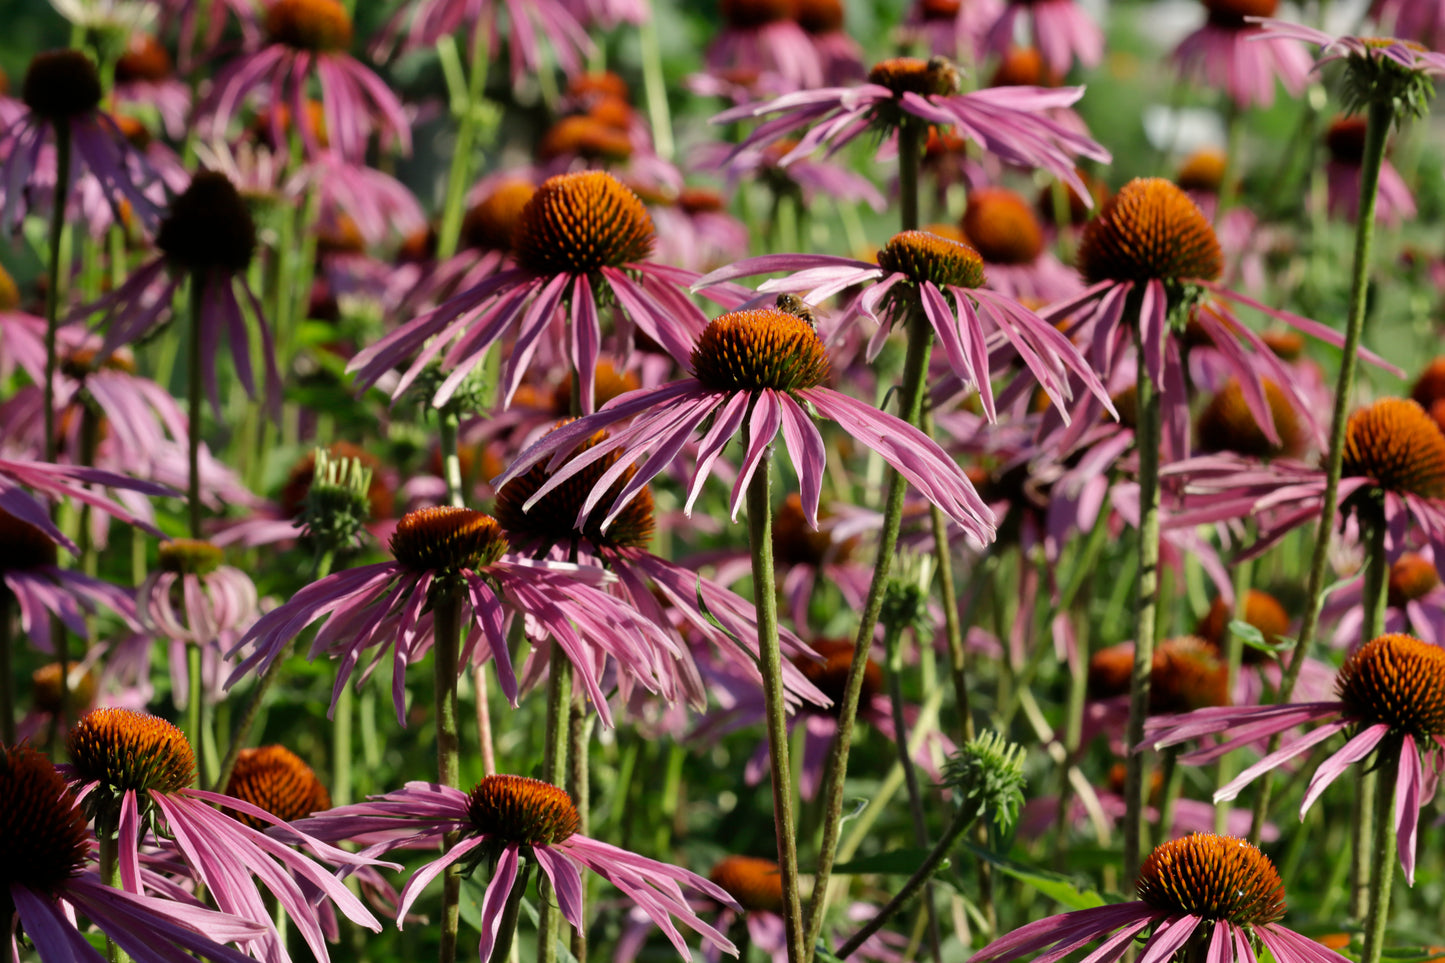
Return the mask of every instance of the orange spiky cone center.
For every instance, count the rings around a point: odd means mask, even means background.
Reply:
[[[1157,177],[1132,180],[1104,205],[1098,216],[1084,227],[1077,261],[1084,279],[1091,284],[1106,280],[1143,282],[1150,280],[1177,281],[1218,279],[1223,267],[1222,251],[1213,229],[1193,201],[1177,185]]]
[[[1343,460],[1344,476],[1369,478],[1386,491],[1429,498],[1445,498],[1445,437],[1429,414],[1412,400],[1388,398],[1354,412],[1347,421]]]
[[[850,639],[820,639],[813,642],[811,647],[822,657],[821,661],[802,655],[793,662],[806,678],[833,701],[832,712],[842,705],[846,687],[846,680],[853,664],[854,646]],[[859,705],[864,705],[883,689],[883,676],[881,667],[870,658],[864,670]]]
[[[85,816],[67,786],[66,781],[47,757],[29,746],[0,746],[0,835],[0,910],[8,917],[13,911],[9,889],[14,885],[46,893],[54,892],[83,869],[88,856],[90,836]]]
[[[888,88],[895,95],[900,97],[907,92],[924,96],[934,95],[945,96],[954,94],[959,90],[960,78],[957,68],[945,58],[937,57],[927,60],[914,57],[897,57],[880,61],[871,68],[868,75],[868,82]]]
[[[345,50],[350,46],[352,35],[352,21],[344,6],[337,0],[273,0],[266,11],[265,22],[266,32],[272,41],[300,49],[318,52]]]
[[[1265,458],[1302,455],[1307,443],[1307,438],[1293,403],[1277,383],[1266,378],[1263,382],[1265,398],[1280,440],[1278,444],[1270,441],[1246,404],[1239,381],[1231,377],[1200,413],[1197,425],[1197,432],[1201,449],[1208,452],[1229,451],[1252,457]]]
[[[797,391],[820,385],[829,374],[830,364],[824,344],[807,320],[774,307],[728,312],[709,323],[692,351],[691,360],[694,374],[705,388],[715,391],[751,391],[763,389]]]
[[[1434,563],[1417,553],[1405,553],[1391,565],[1388,580],[1388,604],[1397,607],[1422,598],[1435,589],[1440,583],[1440,578]]]
[[[983,286],[985,280],[984,259],[974,247],[967,243],[920,230],[909,230],[896,235],[877,253],[876,259],[879,266],[886,270],[903,274],[917,282],[929,282],[938,287],[951,286],[971,289]]]
[[[281,744],[241,750],[224,793],[255,806],[284,821],[289,822],[332,808],[329,794],[309,765]],[[271,824],[250,815],[234,811],[234,817],[261,831]]]
[[[1139,899],[1161,912],[1198,916],[1211,921],[1226,921],[1240,926],[1275,923],[1285,915],[1284,885],[1271,861],[1254,846],[1242,839],[1201,833],[1164,843],[1154,849],[1142,864],[1136,886]]]
[[[592,273],[604,267],[618,267],[649,258],[655,241],[655,230],[650,215],[637,195],[609,174],[599,171],[585,171],[555,176],[542,184],[521,212],[512,239],[512,249],[521,265],[537,274]]]
[[[1372,640],[1347,658],[1336,677],[1336,691],[1350,713],[1364,724],[1383,723],[1398,732],[1425,739],[1445,734],[1445,649],[1402,634],[1388,634]]]
[[[962,224],[963,234],[986,263],[1018,265],[1033,263],[1043,251],[1044,241],[1042,227],[1027,201],[1015,192],[1002,188],[980,188],[970,193]]]
[[[500,525],[493,517],[482,512],[459,507],[441,506],[411,511],[399,521],[390,541],[391,550],[398,563],[411,571],[454,574],[464,569],[477,570],[492,564],[508,550],[508,544]]]
[[[492,775],[484,778],[469,794],[468,805],[469,817],[476,831],[521,845],[542,846],[560,844],[580,829],[580,816],[567,791],[542,781],[513,775]]]
[[[195,760],[190,744],[179,728],[161,718],[122,708],[100,708],[88,713],[71,731],[67,740],[68,751],[77,772],[85,782],[96,781],[113,789],[172,793],[189,786],[195,775]]]

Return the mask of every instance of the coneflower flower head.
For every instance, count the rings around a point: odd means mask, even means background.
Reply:
[[[1233,452],[1250,457],[1271,458],[1282,456],[1297,456],[1303,453],[1308,440],[1293,403],[1276,382],[1269,378],[1262,379],[1264,395],[1279,439],[1272,442],[1259,425],[1245,400],[1243,388],[1237,378],[1230,378],[1210,399],[1198,417],[1196,427],[1200,450],[1207,452]]]
[[[158,567],[163,571],[177,574],[203,576],[213,573],[220,567],[222,560],[222,550],[217,546],[207,541],[187,538],[180,538],[163,542],[158,548]]]
[[[1283,883],[1269,858],[1244,839],[1210,834],[1197,834],[1158,845],[1142,863],[1136,883],[1138,899],[1165,913],[1196,916],[1209,921],[1225,921],[1241,925],[1269,924],[1281,920],[1286,912]]]
[[[650,542],[655,528],[653,496],[650,487],[645,486],[630,499],[610,525],[604,529],[598,513],[589,513],[580,529],[575,524],[583,505],[593,488],[622,457],[621,452],[615,452],[595,462],[543,496],[529,512],[522,507],[552,477],[546,465],[539,463],[504,485],[497,493],[493,513],[507,535],[524,542],[533,540],[549,546],[567,543],[580,536],[599,548],[646,547]],[[610,434],[600,430],[573,449],[574,457],[605,441]],[[604,499],[616,497],[637,471],[630,466],[612,485]]]
[[[1413,400],[1388,398],[1354,412],[1347,421],[1343,458],[1343,472],[1346,477],[1361,476],[1370,478],[1382,489],[1402,495],[1411,495],[1431,499],[1445,499],[1445,436],[1430,416]]]
[[[1427,740],[1445,735],[1445,649],[1402,634],[1390,634],[1374,639],[1349,656],[1337,674],[1336,691],[1347,711],[1366,725],[1384,724],[1394,732]]]
[[[234,275],[243,272],[249,267],[256,245],[256,232],[253,220],[244,200],[226,175],[219,172],[202,170],[194,175],[190,184],[172,203],[168,214],[162,219],[156,243],[171,265],[178,269],[199,274],[216,273]]]
[[[49,893],[56,891],[67,880],[80,874],[87,860],[90,838],[85,816],[75,803],[65,780],[46,756],[27,746],[0,746],[0,798],[6,801],[0,809],[0,915],[8,920],[13,912],[10,893],[13,884]]]
[[[268,39],[299,49],[313,51],[348,50],[352,39],[352,20],[345,7],[336,0],[273,0],[267,8],[264,23]]]
[[[1392,563],[1387,581],[1387,601],[1390,606],[1399,607],[1423,598],[1441,584],[1439,573],[1432,561],[1416,553],[1405,553]]]
[[[1210,21],[1222,25],[1234,27],[1243,27],[1248,18],[1265,18],[1273,16],[1277,9],[1279,0],[1200,0],[1208,13]]]
[[[1374,103],[1389,106],[1394,122],[1425,116],[1434,95],[1434,77],[1445,73],[1445,54],[1434,52],[1413,41],[1387,37],[1338,36],[1298,24],[1269,19],[1261,21],[1266,36],[1288,37],[1321,47],[1321,55],[1316,61],[1316,69],[1331,62],[1344,61],[1344,72],[1340,95],[1346,113],[1360,113]]]
[[[942,289],[951,286],[972,289],[983,287],[985,281],[984,262],[978,251],[971,245],[921,230],[908,230],[893,236],[876,255],[877,264],[885,270],[902,274],[915,282],[929,282]]]
[[[509,549],[506,537],[497,521],[483,512],[459,507],[443,506],[420,509],[409,513],[400,520],[390,540],[390,549],[400,566],[415,572],[429,572],[441,579],[457,577],[463,569],[481,569],[497,561]]]
[[[1096,218],[1085,226],[1078,253],[1078,267],[1088,285],[1103,281],[1158,281],[1178,283],[1191,279],[1216,280],[1223,270],[1223,253],[1212,226],[1196,205],[1178,186],[1162,178],[1144,178],[1131,181],[1106,203]]]
[[[552,177],[538,188],[519,213],[511,245],[519,264],[539,274],[594,273],[603,267],[620,267],[629,262],[644,260],[651,254],[655,239],[652,220],[643,202],[629,189],[606,172],[584,171]]]
[[[706,389],[719,392],[734,391],[749,392],[764,389],[792,392],[821,385],[828,377],[830,366],[826,351],[815,329],[805,318],[773,307],[729,312],[710,322],[694,347],[691,358],[694,375]]]
[[[484,777],[468,794],[467,805],[468,817],[475,831],[521,846],[542,846],[559,844],[580,831],[581,817],[570,796],[565,790],[543,781],[521,776],[501,774]]]
[[[755,912],[782,913],[783,904],[781,871],[776,861],[762,858],[733,855],[724,858],[714,865],[708,876],[709,880],[727,892],[744,911]]]
[[[251,804],[287,823],[331,808],[330,795],[310,767],[283,745],[270,745],[241,750],[225,789],[225,794]],[[231,812],[234,817],[260,831],[271,825],[244,813]]]
[[[158,717],[123,708],[100,708],[89,713],[71,729],[67,738],[67,749],[76,774],[82,782],[97,782],[96,789],[85,797],[87,813],[108,821],[117,818],[124,793],[149,791],[173,793],[190,786],[196,774],[194,753],[184,733],[174,725]]]
[[[57,564],[58,554],[56,543],[39,528],[24,521],[0,508],[0,572],[19,571]]]
[[[1031,205],[1019,194],[1003,188],[979,188],[970,192],[961,225],[965,237],[985,262],[1009,265],[1031,264],[1044,252],[1045,244],[1042,227]]]
[[[21,99],[32,112],[52,122],[61,121],[96,110],[102,97],[102,88],[96,67],[87,55],[76,49],[59,49],[38,54],[32,58],[24,79]]]

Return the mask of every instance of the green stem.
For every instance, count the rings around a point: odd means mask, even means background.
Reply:
[[[520,907],[531,875],[532,864],[528,862],[523,868],[514,882],[503,909],[496,937],[488,963],[508,963],[517,927]]]
[[[1355,796],[1352,803],[1350,835],[1351,851],[1349,878],[1349,900],[1350,916],[1356,925],[1363,925],[1368,915],[1372,890],[1371,839],[1377,821],[1375,807],[1379,776],[1378,771],[1365,770],[1355,782]]]
[[[929,846],[920,787],[908,746],[908,728],[903,709],[903,695],[902,680],[903,664],[901,640],[903,632],[903,625],[885,623],[884,638],[886,665],[886,674],[898,761],[904,775],[915,844],[920,850]],[[942,963],[941,938],[931,883],[926,883],[924,897],[930,951],[935,963]]]
[[[1242,664],[1244,644],[1243,637],[1226,625],[1225,633],[1226,685],[1225,691],[1232,694],[1235,690]],[[1245,621],[1253,574],[1253,560],[1236,562],[1232,580],[1235,599],[1234,620]],[[1231,754],[1227,754],[1216,764],[1216,786],[1222,787],[1232,780],[1235,774],[1235,767]],[[1216,834],[1224,834],[1227,828],[1228,817],[1233,801],[1224,800],[1215,805],[1213,829]]]
[[[290,649],[288,644],[288,652],[275,659],[267,670],[259,677],[234,731],[226,754],[220,766],[212,791],[224,792],[240,753],[247,743],[265,697],[274,682],[280,675]],[[318,562],[314,582],[329,576],[334,559],[334,551],[328,549],[323,552]],[[342,729],[346,729],[346,761],[350,759],[349,707],[348,717],[336,719],[333,726],[333,734],[338,746],[341,738],[339,734]],[[334,806],[344,805],[337,783],[333,782],[331,794]],[[345,791],[347,800],[350,795],[350,771],[345,774]],[[342,689],[342,697],[349,696],[350,686]],[[338,717],[340,716],[340,703],[338,699]]]
[[[546,739],[542,780],[555,786],[564,787],[568,771],[569,727],[567,722],[573,687],[573,666],[562,648],[554,641],[551,649],[548,676]],[[538,924],[539,930],[537,953],[538,963],[556,963],[558,935],[562,918],[545,879],[539,879],[539,889],[542,894]]]
[[[205,750],[206,740],[203,733],[201,713],[201,704],[203,700],[202,671],[202,653],[198,643],[192,642],[186,646],[188,685],[186,717],[186,733],[192,745],[196,758],[196,768],[199,781],[203,785],[208,784],[206,777],[208,761]]]
[[[58,365],[57,334],[59,323],[58,317],[63,295],[61,284],[62,241],[65,228],[65,211],[68,201],[71,160],[71,144],[70,129],[66,121],[54,125],[57,177],[49,228],[48,288],[46,294],[46,366],[43,387],[43,399],[46,461],[54,463],[58,458],[59,440],[56,432],[54,386]]]
[[[802,963],[806,958],[801,901],[799,895],[798,866],[785,702],[782,678],[772,539],[772,512],[770,499],[771,463],[769,452],[761,459],[749,483],[746,498],[754,595],[760,652],[759,665],[763,680],[778,860],[782,879],[783,914],[788,963]]]
[[[569,771],[567,788],[579,813],[578,833],[590,836],[590,737],[596,717],[588,708],[581,692],[576,691],[570,706],[568,732],[569,750],[568,755]],[[585,921],[583,926],[572,930],[570,947],[575,963],[586,963],[587,953],[586,926],[585,926],[589,876],[584,878],[579,916]]]
[[[347,684],[337,696],[332,727],[332,776],[330,790],[333,806],[337,807],[350,804],[353,797],[352,765],[353,747],[352,729],[355,716],[355,696],[351,686]]]
[[[840,959],[846,958],[862,946],[865,941],[880,929],[922,889],[941,864],[957,840],[976,820],[981,810],[969,812],[961,807],[955,814],[944,835],[923,862],[893,898],[872,918],[840,947],[835,955]]]
[[[1365,561],[1362,596],[1362,609],[1363,613],[1360,644],[1363,645],[1384,634],[1388,596],[1389,562],[1386,549],[1386,527],[1381,506],[1372,505],[1370,511],[1362,511],[1360,515],[1365,541]]]
[[[821,930],[843,811],[844,782],[853,729],[870,649],[881,610],[902,519],[907,483],[896,471],[890,469],[882,525],[872,579],[858,629],[842,702],[838,710],[838,730],[830,748],[823,784],[823,836],[808,910],[806,947],[814,947]],[[931,326],[922,317],[911,318],[899,399],[901,418],[916,425],[922,411],[928,361],[933,338]]]
[[[114,820],[98,820],[99,868],[102,881],[105,885],[118,890],[124,889],[120,876],[120,870],[118,856],[118,840],[116,827],[108,824]],[[129,963],[130,956],[107,935],[107,958],[110,963]]]
[[[654,151],[660,159],[671,161],[675,153],[675,149],[668,98],[664,76],[658,31],[654,17],[645,17],[638,26],[639,42],[641,48],[644,91],[654,143]]]
[[[439,445],[443,461],[443,471],[450,505],[461,508],[464,504],[464,494],[458,446],[458,433],[459,421],[455,406],[449,404],[438,411],[439,429]]]
[[[1178,747],[1170,747],[1164,751],[1161,762],[1162,786],[1162,797],[1160,801],[1156,838],[1165,840],[1173,837],[1172,829],[1174,824],[1176,807],[1182,784],[1182,770],[1176,765],[1179,752]]]
[[[460,748],[457,708],[457,685],[459,652],[461,643],[463,594],[457,585],[443,584],[435,589],[432,597],[434,628],[434,679],[438,780],[444,786],[460,788],[459,756]],[[438,963],[454,963],[458,933],[461,866],[453,862],[444,872],[441,941]],[[444,834],[442,845],[443,852],[448,852],[458,842],[459,832]]]
[[[1289,702],[1305,659],[1312,646],[1324,600],[1322,594],[1328,569],[1329,551],[1335,528],[1346,426],[1366,311],[1379,179],[1384,157],[1386,140],[1394,115],[1391,104],[1372,103],[1369,108],[1361,169],[1360,200],[1352,269],[1352,283],[1341,364],[1336,386],[1329,445],[1325,467],[1325,487],[1319,521],[1317,525],[1306,596],[1306,605],[1297,642],[1287,662],[1277,702]],[[1250,837],[1257,845],[1269,806],[1272,784],[1267,778],[1256,795]],[[1277,735],[1270,740],[1267,752],[1277,751],[1280,739]]]
[[[1132,749],[1143,741],[1150,694],[1150,678],[1157,632],[1160,524],[1159,462],[1162,439],[1159,397],[1144,360],[1145,352],[1135,304],[1134,332],[1136,352],[1139,361],[1137,379],[1137,421],[1135,444],[1138,460],[1139,506],[1139,572],[1137,582],[1135,648],[1130,690],[1130,704],[1125,743]],[[1123,833],[1125,879],[1132,880],[1137,876],[1144,840],[1144,810],[1148,802],[1143,753],[1131,751],[1127,757],[1125,787],[1126,809]]]
[[[448,177],[437,249],[438,260],[445,260],[454,255],[459,245],[461,229],[466,207],[465,199],[472,173],[472,153],[478,130],[479,109],[484,98],[485,83],[489,65],[486,46],[487,26],[479,22],[474,29],[470,54],[469,71],[464,92],[453,91],[452,113],[458,125]],[[453,43],[450,37],[444,43]]]
[[[1393,818],[1393,814],[1382,813],[1378,808],[1377,797],[1380,791],[1381,772],[1376,769],[1364,772],[1357,781],[1352,826],[1352,854],[1350,870],[1350,906],[1353,919],[1362,923],[1367,919],[1375,889],[1371,837],[1381,823]],[[1359,513],[1365,548],[1362,600],[1361,646],[1383,634],[1386,611],[1389,564],[1386,552],[1386,532],[1381,507],[1377,504],[1371,504]]]
[[[944,615],[945,637],[947,643],[951,676],[959,719],[958,726],[961,744],[971,741],[976,735],[967,680],[969,671],[967,655],[952,567],[952,559],[948,538],[948,518],[937,505],[930,505],[930,518],[935,549],[934,554],[939,590],[939,599]],[[920,428],[931,437],[933,436],[932,416],[926,411],[922,414]]]
[[[1394,816],[1397,771],[1400,763],[1400,752],[1409,751],[1395,737],[1387,736],[1387,742],[1379,746],[1374,826],[1371,860],[1372,865],[1369,907],[1365,921],[1364,946],[1361,963],[1380,963],[1383,952],[1397,858],[1397,847]]]

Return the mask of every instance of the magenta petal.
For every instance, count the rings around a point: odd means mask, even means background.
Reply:
[[[479,961],[489,961],[501,923],[504,907],[514,885],[518,871],[518,850],[516,845],[507,845],[498,856],[495,872],[486,889],[481,909],[482,927],[479,945]],[[482,842],[479,837],[473,843]]]
[[[1407,883],[1413,887],[1416,856],[1418,825],[1421,800],[1422,774],[1418,751],[1414,738],[1406,734],[1400,747],[1395,792],[1395,811],[1394,815],[1398,852]],[[1384,818],[1384,814],[1378,814],[1376,818]]]
[[[1308,787],[1300,808],[1301,818],[1323,791],[1352,764],[1361,760],[1370,754],[1389,731],[1388,724],[1378,723],[1363,729],[1347,742],[1345,746],[1324,762],[1316,771]],[[1378,818],[1386,817],[1382,812]]]
[[[475,836],[460,841],[441,857],[429,862],[416,871],[408,881],[401,894],[396,916],[399,930],[403,925],[408,910],[422,890],[437,876],[449,866],[465,856],[488,839],[483,836]],[[507,847],[498,863],[498,876],[502,876],[503,864],[509,852],[512,856],[512,868],[515,875],[516,861],[516,851],[514,847]],[[510,890],[510,882],[503,891],[503,899]]]

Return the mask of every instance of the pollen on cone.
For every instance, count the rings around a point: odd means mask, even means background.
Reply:
[[[1239,925],[1264,924],[1279,921],[1285,914],[1284,886],[1272,862],[1254,846],[1241,838],[1199,833],[1156,846],[1142,864],[1136,886],[1140,900],[1165,913],[1194,915],[1210,921],[1226,921]]]

